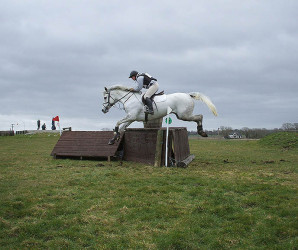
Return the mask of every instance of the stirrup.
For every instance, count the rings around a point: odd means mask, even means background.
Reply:
[[[149,114],[153,115],[154,113],[154,111],[149,109],[148,111],[148,115]]]
[[[144,112],[145,113],[149,113],[149,107],[146,105],[145,104],[143,108]]]
[[[153,109],[152,112],[147,105],[144,105],[144,112],[145,114],[149,114],[153,115],[154,113]]]

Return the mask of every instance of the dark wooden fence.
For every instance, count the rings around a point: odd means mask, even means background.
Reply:
[[[14,136],[14,131],[0,131],[0,136]]]
[[[16,131],[15,135],[16,133],[16,135],[23,134],[27,134],[29,132],[27,130],[23,130],[21,131]]]

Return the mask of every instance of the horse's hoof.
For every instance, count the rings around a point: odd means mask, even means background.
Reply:
[[[111,139],[110,141],[109,139],[108,145],[113,145],[115,142],[115,140]]]
[[[199,133],[198,134],[202,136],[203,137],[208,137],[208,135],[202,130],[197,132]]]
[[[114,136],[113,140],[118,142],[120,139],[120,134],[118,132],[115,137]]]

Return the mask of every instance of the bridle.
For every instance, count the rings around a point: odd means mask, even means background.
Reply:
[[[104,113],[109,112],[107,111],[117,103],[120,102],[120,101],[131,93],[131,96],[129,96],[125,102],[123,104],[133,95],[135,94],[130,92],[133,92],[131,91],[130,91],[119,99],[116,99],[111,96],[111,91],[107,89],[105,89],[106,93],[108,94],[107,101],[103,103],[103,105],[104,109],[102,110]],[[112,104],[111,102],[111,98],[113,102]]]

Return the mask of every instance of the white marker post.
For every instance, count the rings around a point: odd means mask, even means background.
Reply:
[[[59,127],[60,133],[60,137],[62,133],[60,125],[60,118],[61,117],[57,116],[53,119],[55,119],[56,122],[57,120],[57,124]]]
[[[165,165],[167,168],[168,162],[168,141],[169,125],[170,121],[169,120],[169,114],[170,114],[172,110],[169,106],[167,109],[167,115],[166,122],[167,120],[166,124],[167,122],[166,138],[166,145],[165,160]]]
[[[62,133],[60,125],[60,119],[58,123],[58,124],[60,132],[60,137]]]

